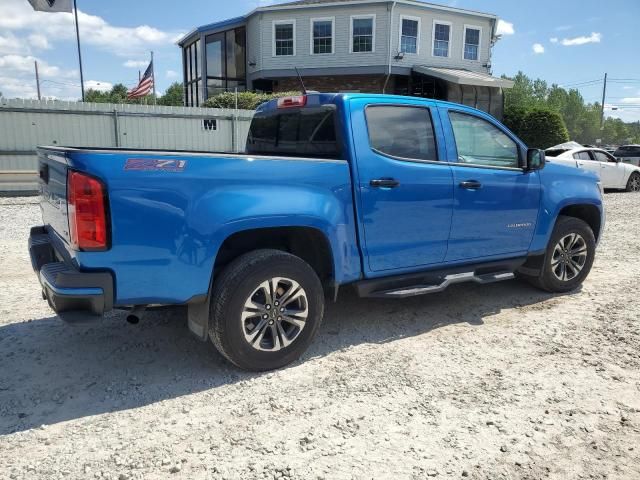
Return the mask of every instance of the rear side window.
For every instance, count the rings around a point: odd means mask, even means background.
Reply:
[[[589,161],[593,159],[591,157],[589,153],[590,152],[584,151],[582,152],[574,153],[573,155],[574,159],[581,160],[585,160]]]
[[[612,162],[613,160],[614,159],[607,154],[603,152],[597,151],[592,151],[592,153],[595,157],[596,160],[602,162]]]
[[[342,158],[340,144],[336,130],[335,108],[308,108],[303,109],[264,114],[257,114],[252,121],[247,141],[246,151],[250,154],[258,154],[284,156],[296,156],[316,158],[331,158],[338,159]]]
[[[499,167],[518,168],[519,164],[518,144],[493,124],[481,118],[468,114],[450,111],[449,114],[453,130],[458,154],[457,161],[462,164],[466,163],[491,167]]]
[[[411,160],[429,160],[433,161],[438,160],[433,127],[429,109],[422,107],[390,106],[368,106],[366,110],[366,117],[371,148],[375,151],[396,158]]]

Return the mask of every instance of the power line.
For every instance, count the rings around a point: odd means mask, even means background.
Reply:
[[[588,80],[572,82],[565,82],[560,84],[565,87],[576,85],[591,83],[597,83],[602,82],[602,79],[594,79],[592,80]]]
[[[602,80],[598,80],[596,81],[584,82],[569,84],[560,84],[559,86],[563,88],[574,89],[589,86],[598,85],[602,83]]]

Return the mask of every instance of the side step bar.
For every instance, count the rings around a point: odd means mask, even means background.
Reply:
[[[501,272],[481,275],[477,275],[473,272],[464,272],[455,274],[447,275],[440,284],[428,285],[417,285],[393,290],[389,290],[376,292],[372,292],[369,296],[373,297],[394,298],[403,298],[425,294],[442,292],[449,286],[453,284],[472,281],[482,284],[492,283],[500,281],[514,279],[515,277],[514,272]]]
[[[516,273],[527,261],[526,257],[476,264],[470,264],[436,270],[431,270],[409,274],[363,280],[355,283],[354,285],[359,296],[364,297],[391,298],[402,298],[433,293],[441,292],[451,285],[466,282],[475,282],[481,284],[485,284],[514,279]]]

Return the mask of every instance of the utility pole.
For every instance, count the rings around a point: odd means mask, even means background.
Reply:
[[[600,129],[603,130],[604,126],[604,112],[606,96],[607,78],[607,74],[606,72],[604,76],[603,93],[602,97],[601,114],[601,120]]]
[[[41,100],[41,95],[40,84],[38,68],[38,62],[36,61],[34,61],[35,67],[35,75],[36,79],[37,89],[38,100]]]
[[[77,1],[75,0],[74,1],[75,25],[76,29],[77,45],[79,63],[81,86],[81,91],[82,101],[85,102],[85,95],[83,75],[82,59],[81,54],[79,29],[78,16]]]

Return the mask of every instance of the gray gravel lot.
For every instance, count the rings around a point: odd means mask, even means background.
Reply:
[[[285,369],[267,374],[247,374],[228,365],[209,344],[200,343],[187,333],[185,311],[150,312],[138,326],[128,325],[120,312],[94,325],[72,327],[56,319],[40,296],[37,280],[31,269],[26,248],[29,227],[41,221],[35,198],[0,199],[0,479],[219,479],[280,478],[301,479],[428,479],[639,479],[640,468],[640,194],[606,194],[608,224],[592,273],[581,290],[565,296],[548,295],[516,281],[485,286],[460,284],[443,293],[401,301],[360,299],[345,290],[336,305],[330,305],[318,338],[302,360]]]

